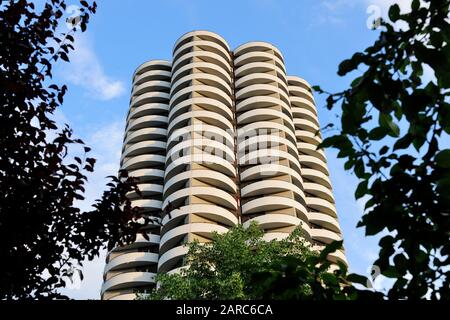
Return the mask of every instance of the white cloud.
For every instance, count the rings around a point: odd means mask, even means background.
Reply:
[[[86,200],[80,203],[80,207],[85,210],[89,210],[90,205],[97,199],[100,197],[105,188],[107,181],[106,177],[112,175],[117,175],[119,168],[119,166],[124,129],[124,122],[120,121],[115,121],[99,127],[95,128],[89,136],[83,139],[88,146],[92,148],[92,150],[89,154],[89,156],[94,157],[96,161],[94,172],[88,175],[88,183],[86,187]]]
[[[320,2],[321,12],[319,18],[320,22],[333,24],[335,25],[344,23],[346,19],[345,11],[356,6],[365,6],[366,12],[368,16],[367,25],[369,29],[372,27],[372,23],[379,18],[387,19],[390,6],[396,3],[399,5],[403,13],[411,11],[411,4],[412,0],[363,0],[365,1],[357,0],[323,0]],[[404,28],[408,25],[401,21],[395,24],[397,28]]]
[[[97,99],[104,100],[109,100],[117,97],[121,95],[125,92],[125,86],[123,82],[110,78],[105,72],[101,63],[94,50],[91,42],[86,35],[78,35],[75,40],[75,50],[70,55],[70,63],[64,64],[61,68],[61,76],[67,81],[85,88],[90,95]]]
[[[339,25],[343,24],[345,21],[345,16],[344,12],[346,9],[354,7],[356,3],[356,0],[321,0],[319,8],[320,12],[317,18],[318,22],[322,24],[326,24]]]
[[[373,5],[378,6],[381,10],[382,15],[385,17],[387,16],[390,6],[396,3],[400,6],[402,12],[407,12],[411,10],[411,4],[412,0],[365,0],[366,3],[369,7],[369,5]]]
[[[107,181],[106,176],[118,174],[119,165],[124,127],[123,121],[117,121],[93,128],[91,133],[81,137],[92,150],[89,154],[97,160],[93,173],[88,174],[88,182],[86,186],[85,200],[75,203],[78,207],[85,211],[90,210],[94,201],[100,197],[105,189]],[[81,280],[79,276],[75,276],[72,283],[68,282],[66,288],[59,291],[73,299],[99,299],[101,286],[103,281],[103,271],[105,264],[106,250],[102,250],[99,256],[92,261],[84,260],[82,271],[85,279]],[[61,111],[55,118],[59,126],[70,122]],[[69,154],[69,158],[75,155],[80,151],[74,151]]]

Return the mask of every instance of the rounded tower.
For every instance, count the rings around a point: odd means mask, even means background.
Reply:
[[[151,60],[138,67],[133,77],[130,107],[128,112],[121,158],[121,169],[127,170],[130,176],[137,178],[141,195],[132,192],[127,195],[132,201],[132,205],[142,208],[149,216],[160,217],[161,213],[165,163],[169,101],[171,72],[171,65],[168,61],[158,60]],[[104,274],[104,282],[101,291],[102,299],[134,299],[137,292],[143,292],[154,287],[154,276],[156,275],[159,258],[160,227],[158,223],[148,225],[143,229],[148,235],[148,240],[138,234],[136,241],[130,245],[113,249],[107,256]]]
[[[237,214],[238,209],[234,133],[233,92],[231,56],[228,45],[224,39],[216,34],[206,31],[194,31],[183,35],[174,45],[169,109],[167,151],[165,162],[164,184],[162,209],[164,214],[162,222],[158,272],[174,272],[184,265],[184,256],[188,251],[184,243],[194,241],[207,242],[211,240],[213,232],[225,232],[232,226],[238,223]]]
[[[298,77],[292,76],[287,77],[291,105],[295,128],[295,132],[300,163],[302,167],[302,173],[306,204],[308,209],[307,217],[311,227],[310,232],[313,245],[318,251],[322,250],[325,245],[330,243],[335,240],[342,240],[342,235],[338,221],[329,173],[327,165],[324,150],[316,148],[322,141],[316,107],[314,99],[310,85],[304,80]],[[335,262],[339,260],[348,265],[343,249],[330,254],[329,259]]]
[[[263,42],[250,42],[239,47],[234,51],[235,87],[236,109],[238,140],[238,157],[239,161],[242,219],[243,224],[247,225],[254,221],[266,232],[266,239],[280,239],[288,236],[297,226],[301,225],[306,238],[310,239],[308,220],[300,165],[296,143],[296,139],[283,56],[279,50],[271,44]]]

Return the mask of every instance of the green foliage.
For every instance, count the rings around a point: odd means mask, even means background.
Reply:
[[[328,95],[327,104],[328,109],[340,107],[342,114],[339,132],[323,141],[322,147],[333,147],[339,151],[338,156],[346,159],[345,170],[352,170],[360,180],[355,196],[368,199],[363,217],[357,226],[364,227],[367,235],[374,235],[387,231],[391,234],[381,239],[379,256],[375,264],[380,267],[382,274],[395,279],[395,284],[388,294],[388,298],[424,298],[428,292],[431,298],[450,299],[450,227],[450,150],[442,148],[442,142],[449,139],[450,127],[450,41],[449,1],[413,0],[410,13],[402,13],[398,4],[391,6],[389,13],[390,22],[382,22],[378,40],[363,52],[357,53],[339,65],[338,74],[344,76],[363,69],[364,73],[352,81],[349,88],[341,92]],[[392,23],[402,23],[408,27],[400,29]],[[424,75],[425,67],[430,71],[428,77]],[[316,91],[324,93],[319,87],[315,87]]]
[[[0,299],[41,298],[61,298],[57,291],[79,270],[85,258],[93,259],[109,239],[109,245],[131,241],[140,226],[136,221],[142,213],[136,208],[132,208],[126,197],[126,193],[137,188],[135,182],[125,176],[113,177],[108,189],[90,212],[83,212],[74,205],[77,200],[83,200],[88,173],[94,170],[95,159],[87,156],[90,150],[82,140],[74,138],[69,125],[59,129],[50,116],[62,105],[67,86],[51,84],[53,64],[57,61],[69,61],[68,54],[73,48],[75,26],[65,34],[57,33],[66,4],[63,0],[44,1],[42,11],[36,10],[33,2],[22,0],[1,1],[0,9],[0,238]],[[86,28],[90,14],[95,13],[97,4],[81,1],[79,24],[83,32]],[[81,147],[85,153],[84,157],[67,157],[68,149],[75,146]]]
[[[297,229],[287,238],[283,240],[266,242],[263,238],[264,233],[255,223],[246,228],[238,225],[225,234],[215,234],[211,243],[202,244],[194,241],[188,244],[189,249],[186,258],[187,267],[177,274],[158,274],[157,279],[159,286],[147,295],[141,295],[139,299],[159,300],[164,299],[203,299],[207,300],[222,299],[259,299],[263,298],[278,299],[351,299],[350,292],[355,297],[357,293],[356,289],[352,288],[346,278],[346,269],[344,265],[334,273],[328,272],[330,264],[326,259],[328,254],[341,247],[342,242],[336,242],[325,249],[320,255],[312,251],[303,238],[301,230]]]

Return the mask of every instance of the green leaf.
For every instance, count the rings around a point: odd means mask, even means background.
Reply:
[[[355,198],[358,199],[362,198],[367,192],[368,190],[368,182],[369,181],[365,180],[359,183],[357,188],[355,192]]]
[[[438,166],[442,168],[450,168],[450,149],[446,149],[446,150],[441,151],[435,156],[435,160]]]
[[[364,276],[352,273],[348,275],[347,280],[353,283],[357,283],[362,285],[365,287],[366,287],[368,282],[368,278]]]
[[[358,65],[362,62],[362,57],[364,57],[364,54],[360,53],[355,53],[352,57],[351,59],[348,59],[341,62],[338,68],[338,75],[342,76],[356,69],[357,69]]]
[[[358,160],[355,165],[354,171],[356,176],[359,178],[363,178],[363,177],[365,173],[365,169],[364,162],[362,160]]]
[[[368,136],[370,140],[378,141],[382,139],[386,136],[388,132],[387,132],[386,128],[382,127],[376,127],[372,129],[371,130]]]
[[[64,52],[60,52],[60,55],[61,59],[67,62],[69,62],[69,59],[66,53]]]
[[[409,147],[411,144],[413,140],[412,134],[408,133],[406,135],[396,141],[394,145],[393,150],[405,149]]]
[[[398,4],[395,4],[391,6],[389,10],[389,17],[392,22],[396,22],[399,19],[400,15],[400,8]]]
[[[325,93],[324,92],[321,88],[320,86],[316,85],[314,86],[312,86],[311,90],[312,88],[312,90],[321,94],[321,93]]]
[[[385,154],[389,151],[389,147],[388,146],[384,146],[380,149],[379,153],[380,155],[384,155]]]
[[[341,248],[342,248],[343,241],[342,240],[340,241],[334,241],[327,245],[322,251],[319,256],[319,259],[323,261],[323,260],[327,260],[326,259],[329,254],[334,252]]]
[[[382,271],[382,273],[385,277],[392,278],[396,278],[401,277],[401,274],[397,271],[395,267],[391,266],[390,265],[387,269]]]
[[[398,137],[400,133],[400,130],[398,126],[393,122],[392,117],[388,114],[384,113],[380,113],[379,118],[379,122],[380,126],[387,130],[389,135],[393,137]]]

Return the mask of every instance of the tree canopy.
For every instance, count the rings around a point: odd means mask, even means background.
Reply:
[[[259,228],[257,224],[253,222],[247,229],[240,225],[236,226],[226,233],[222,234],[215,233],[211,242],[203,243],[196,241],[187,244],[188,250],[185,260],[186,266],[177,273],[163,273],[157,275],[158,287],[148,294],[140,295],[140,299],[149,299],[153,300],[170,299],[177,300],[181,299],[202,300],[237,299],[243,300],[262,299],[350,299],[355,291],[351,286],[346,274],[346,269],[344,265],[332,272],[330,268],[330,263],[327,259],[328,254],[341,246],[343,242],[337,242],[330,246],[320,254],[312,250],[310,244],[304,239],[301,229],[297,229],[286,238],[278,241],[264,241],[264,231]]]

